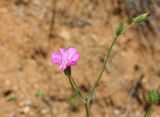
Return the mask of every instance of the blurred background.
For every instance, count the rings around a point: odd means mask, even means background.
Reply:
[[[160,6],[160,0],[0,0],[0,85],[0,103],[1,107],[0,112],[0,117],[85,117],[85,110],[73,93],[68,80],[65,76],[63,72],[57,70],[59,67],[51,63],[51,53],[61,47],[63,48],[76,47],[81,56],[81,57],[77,65],[72,68],[74,78],[80,88],[84,94],[88,94],[98,76],[103,63],[104,57],[110,45],[115,32],[116,26],[122,21],[130,23],[132,18],[142,13],[147,12],[151,14],[150,19],[138,26],[134,27],[121,36],[117,41],[113,49],[108,67],[104,73],[98,89],[90,106],[93,117],[143,117],[145,111],[147,106],[147,93],[152,90],[158,88],[160,85]],[[160,117],[160,104],[153,107],[152,117]]]

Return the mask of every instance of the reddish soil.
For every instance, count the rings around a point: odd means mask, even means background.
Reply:
[[[88,93],[92,87],[98,76],[103,63],[104,57],[111,43],[115,30],[116,25],[124,19],[125,19],[123,11],[120,16],[115,10],[120,7],[111,0],[103,0],[100,2],[87,0],[83,0],[80,2],[76,0],[59,0],[56,4],[56,0],[1,0],[0,3],[0,72],[0,103],[1,107],[0,112],[0,117],[75,117],[85,117],[85,111],[80,103],[74,96],[68,80],[63,72],[57,70],[58,66],[51,63],[50,59],[52,51],[57,51],[59,47],[67,48],[71,46],[76,47],[81,56],[81,57],[77,65],[72,68],[74,78],[78,85],[82,90],[84,94]],[[147,103],[146,98],[148,92],[156,88],[160,85],[160,57],[159,38],[148,32],[148,38],[141,36],[135,27],[134,27],[118,39],[113,49],[108,68],[104,73],[98,89],[90,107],[93,117],[127,117],[131,116],[136,117],[143,117]],[[151,117],[159,117],[160,113],[159,105],[155,105]],[[134,95],[129,97],[129,95],[135,88]],[[44,96],[36,96],[37,92],[39,94],[44,94]],[[153,50],[151,45],[155,45]],[[127,116],[127,111],[130,114]]]

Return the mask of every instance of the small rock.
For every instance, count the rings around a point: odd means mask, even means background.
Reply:
[[[13,112],[9,114],[9,117],[16,117],[16,113],[14,112]]]
[[[30,100],[26,100],[24,101],[19,104],[21,107],[26,106],[31,106],[32,105],[32,101]]]
[[[47,108],[43,109],[42,109],[41,113],[44,114],[48,113],[49,111],[49,109]]]
[[[68,29],[63,29],[59,32],[59,36],[64,39],[69,40],[71,37],[71,35],[69,31],[66,30]]]
[[[29,113],[30,109],[30,107],[28,106],[26,106],[20,109],[20,113],[23,114]]]
[[[115,110],[112,112],[116,115],[119,115],[120,114],[119,110]]]

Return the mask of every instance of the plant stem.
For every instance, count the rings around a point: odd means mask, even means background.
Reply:
[[[71,73],[70,75],[67,75],[72,88],[74,92],[81,102],[82,102],[85,107],[86,113],[86,117],[90,117],[89,106],[88,108],[89,105],[85,99],[84,98],[82,94],[81,93],[81,92],[77,86],[77,85],[72,77]]]
[[[69,81],[74,92],[79,99],[84,104],[87,102],[84,99],[80,91],[77,89],[77,86],[75,86],[75,84],[74,84],[76,82],[72,81],[73,79],[71,78],[71,75],[68,75]],[[74,83],[73,83],[74,82]]]
[[[107,63],[108,62],[111,51],[115,42],[118,37],[119,36],[115,36],[112,43],[110,47],[107,55],[103,65],[102,69],[98,78],[96,82],[93,87],[93,88],[90,93],[88,97],[89,97],[87,101],[87,102],[91,102],[90,101],[94,94],[99,82],[104,71]]]
[[[130,28],[135,24],[134,22],[132,23],[127,27],[126,27],[120,35],[117,35],[114,37],[108,52],[107,53],[105,58],[106,58],[103,65],[102,69],[98,78],[93,87],[93,88],[89,94],[87,99],[87,103],[89,103],[93,96],[95,92],[97,87],[98,87],[98,84],[101,78],[104,71],[109,60],[109,59],[113,46],[115,43],[118,37]]]
[[[87,102],[86,102],[84,106],[85,106],[86,113],[86,117],[90,117],[89,107],[87,106],[89,106]]]
[[[150,104],[144,116],[145,117],[149,117],[151,113],[152,108],[152,104]]]

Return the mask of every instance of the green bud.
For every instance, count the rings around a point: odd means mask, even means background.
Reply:
[[[140,23],[148,19],[149,15],[149,13],[145,13],[143,14],[142,14],[138,16],[135,18],[134,19],[135,24],[136,23]]]
[[[123,32],[124,28],[123,23],[121,23],[117,26],[116,31],[116,35],[118,36]]]
[[[64,71],[64,72],[66,76],[70,76],[71,74],[71,67],[69,65]]]
[[[151,91],[149,94],[149,101],[151,104],[155,104],[158,103],[159,99],[160,99],[159,95],[157,91]]]

